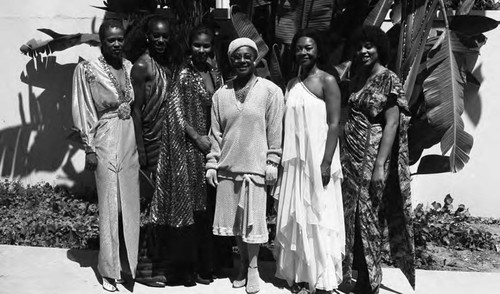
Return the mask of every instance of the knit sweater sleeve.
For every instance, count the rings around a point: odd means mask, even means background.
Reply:
[[[283,94],[280,88],[276,87],[277,88],[271,96],[267,103],[266,116],[266,131],[268,148],[267,153],[267,160],[271,161],[279,165],[282,153],[282,123],[284,111],[284,99]]]
[[[211,111],[211,126],[209,135],[211,143],[211,151],[207,154],[206,159],[207,157],[206,169],[218,169],[218,164],[220,157],[221,152],[222,132],[220,121],[218,94],[216,92],[213,97],[213,101]]]

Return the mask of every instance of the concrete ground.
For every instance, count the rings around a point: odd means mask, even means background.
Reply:
[[[90,251],[50,248],[0,245],[0,294],[79,294],[110,293],[103,290],[99,282],[96,266],[97,260],[97,251]],[[380,294],[419,293],[424,294],[451,293],[455,294],[466,293],[500,293],[500,273],[454,272],[425,271],[417,270],[417,280],[416,291],[413,291],[400,271],[392,268],[383,268],[384,279]],[[153,294],[160,293],[177,294],[246,293],[244,289],[232,289],[230,279],[217,279],[210,285],[199,285],[189,288],[182,287],[150,288],[140,284],[128,285],[118,285],[120,293]],[[290,293],[283,282],[273,277],[274,267],[273,262],[262,262],[259,267],[262,279],[260,294]]]

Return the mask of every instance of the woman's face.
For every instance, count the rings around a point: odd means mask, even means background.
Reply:
[[[150,50],[154,50],[156,53],[160,54],[165,53],[167,48],[167,44],[169,39],[169,24],[164,21],[158,21],[150,25],[149,31],[147,37],[148,37]]]
[[[297,63],[302,67],[307,68],[313,67],[317,60],[318,56],[318,47],[314,39],[306,36],[298,38],[295,48],[295,55]]]
[[[117,59],[121,58],[124,40],[124,30],[120,28],[114,27],[110,27],[105,30],[102,42],[102,51],[103,55],[113,58]]]
[[[362,65],[367,66],[372,66],[375,64],[380,62],[377,48],[375,46],[372,42],[366,41],[367,42],[362,42],[359,46],[358,44],[357,55],[358,59]]]
[[[196,35],[192,41],[191,44],[191,49],[192,57],[194,62],[206,62],[212,50],[212,38],[210,35],[203,33],[199,33],[201,34]]]
[[[247,46],[243,46],[234,51],[230,57],[230,61],[231,65],[235,72],[238,77],[246,77],[253,74],[255,70],[255,66],[254,62],[256,59],[256,52],[252,48]]]

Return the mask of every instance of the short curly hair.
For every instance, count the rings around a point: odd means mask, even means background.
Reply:
[[[318,56],[318,58],[322,56],[324,44],[323,45],[321,33],[318,30],[310,28],[306,28],[297,32],[294,36],[291,43],[291,53],[294,54],[296,45],[298,41],[301,37],[308,37],[314,40],[317,46]]]
[[[381,28],[374,26],[362,26],[355,30],[351,36],[350,40],[350,44],[355,53],[363,43],[368,42],[372,43],[376,47],[380,62],[382,65],[386,65],[389,61],[390,44],[387,36]]]

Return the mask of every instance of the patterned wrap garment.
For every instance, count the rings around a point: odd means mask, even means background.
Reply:
[[[139,166],[134,124],[130,116],[134,94],[129,76],[132,64],[124,59],[122,69],[125,74],[124,90],[101,55],[97,60],[80,62],[75,69],[73,80],[73,91],[72,114],[75,127],[79,130],[86,152],[95,152],[98,162],[95,172],[99,214],[99,240],[100,244],[98,262],[99,273],[104,277],[120,279],[122,270],[120,259],[119,218],[122,218],[123,235],[130,271],[134,277],[137,261],[139,234]]]
[[[355,238],[356,217],[360,228],[361,240],[365,256],[356,256],[356,265],[359,258],[365,258],[368,270],[369,281],[373,291],[377,292],[382,280],[381,261],[381,251],[384,244],[384,237],[388,235],[393,259],[406,276],[411,285],[415,286],[415,255],[411,214],[410,176],[407,131],[409,120],[408,106],[399,78],[391,71],[386,69],[369,79],[361,90],[352,94],[349,99],[350,112],[345,127],[345,143],[343,147],[342,162],[344,174],[344,181],[342,186],[346,229],[346,256],[344,262],[345,279],[350,279],[352,275],[354,242]],[[395,105],[400,109],[399,125],[391,153],[385,164],[384,171],[386,179],[384,187],[375,187],[371,185],[371,179],[383,132],[384,110]]]
[[[182,101],[183,110],[185,121],[196,130],[199,135],[208,135],[210,127],[210,120],[212,100],[213,93],[209,93],[205,87],[204,81],[200,73],[194,67],[190,58],[181,68],[179,73],[172,92],[173,99],[178,99]],[[188,174],[189,172],[189,184],[193,193],[191,198],[194,211],[201,211],[206,209],[207,190],[205,176],[205,170],[206,156],[199,150],[191,139],[187,137],[187,147],[186,151]],[[215,91],[222,85],[222,75],[214,68],[209,66]]]
[[[185,227],[194,223],[194,211],[204,210],[206,206],[206,189],[204,175],[204,157],[186,137],[184,128],[186,120],[200,133],[206,134],[210,124],[209,115],[204,113],[210,108],[211,102],[210,96],[204,87],[202,78],[193,67],[189,60],[176,72],[174,81],[165,105],[165,117],[163,121],[161,145],[156,178],[156,188],[151,207],[151,216],[154,223],[176,227]],[[220,85],[220,74],[217,78],[217,85]]]
[[[156,62],[153,58],[150,58],[154,77],[146,90],[145,100],[141,110],[142,119],[143,135],[144,146],[147,159],[147,169],[151,171],[156,171],[156,167],[160,151],[162,122],[165,115],[165,102],[167,99],[171,77],[170,70]]]

